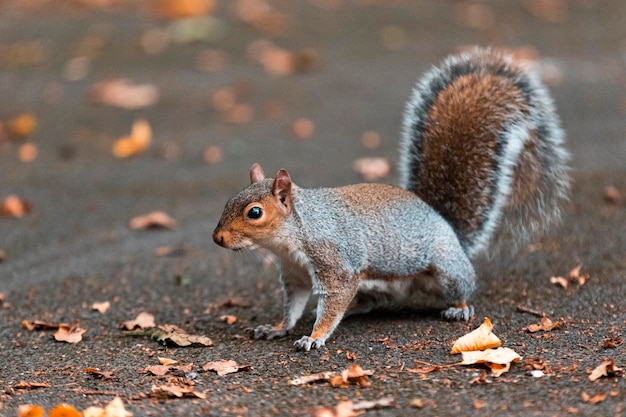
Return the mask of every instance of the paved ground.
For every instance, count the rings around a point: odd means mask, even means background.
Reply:
[[[23,112],[33,112],[38,128],[26,139],[39,150],[34,162],[20,162],[18,141],[0,139],[0,200],[13,193],[32,203],[32,211],[20,219],[0,217],[0,248],[6,255],[0,266],[0,291],[4,298],[0,314],[0,415],[14,416],[19,404],[40,404],[48,409],[64,401],[80,409],[107,403],[117,394],[135,415],[287,415],[341,402],[393,398],[393,407],[368,411],[366,415],[403,415],[413,402],[425,415],[626,415],[626,385],[623,376],[590,382],[587,374],[607,356],[625,368],[626,282],[626,202],[606,203],[603,187],[613,185],[626,196],[626,7],[622,1],[509,1],[505,2],[357,1],[271,2],[281,14],[246,24],[231,2],[220,2],[213,21],[183,30],[212,40],[158,43],[179,30],[138,4],[67,1],[51,4],[13,0],[0,3],[0,120],[6,123]],[[341,324],[324,350],[307,353],[294,352],[290,344],[313,326],[309,315],[286,340],[249,341],[244,328],[278,319],[281,304],[274,270],[252,255],[231,253],[214,245],[210,236],[227,197],[245,185],[250,164],[258,160],[271,172],[285,166],[300,186],[337,185],[361,181],[350,166],[356,157],[381,156],[393,161],[403,105],[417,76],[450,51],[475,43],[534,48],[547,75],[569,137],[575,183],[565,222],[528,252],[479,262],[480,289],[474,301],[478,317],[470,323],[446,323],[430,312],[354,317]],[[483,316],[489,316],[503,342],[525,358],[502,377],[473,382],[483,367],[453,367],[425,374],[407,372],[423,361],[442,365],[458,360],[448,354],[452,341],[478,325]],[[122,78],[159,87],[160,100],[146,109],[130,110],[90,103],[89,92],[94,82]],[[154,314],[157,324],[176,324],[190,333],[210,336],[214,347],[167,347],[147,338],[124,337],[118,325],[144,311]],[[152,385],[172,384],[171,376],[158,377],[138,370],[158,363],[157,357],[168,357],[193,366],[191,372],[177,371],[180,377],[192,378],[206,399],[164,399],[152,394]],[[251,43],[262,38],[298,55],[306,71],[284,76],[270,75],[249,57]],[[367,387],[332,388],[328,383],[294,388],[286,381],[305,374],[346,369],[352,362],[374,372]],[[150,149],[126,161],[112,156],[111,147],[139,117],[150,121],[154,139]],[[26,330],[21,321],[73,322],[76,318],[87,331],[77,345],[54,341],[54,330]],[[153,210],[164,210],[179,221],[175,230],[130,230],[129,219]],[[224,114],[215,110],[210,97],[224,86],[235,92],[244,114]],[[564,289],[550,283],[549,277],[566,273],[580,262],[590,278],[585,284]],[[522,330],[540,319],[519,306],[565,320],[563,329],[532,334]],[[203,363],[228,359],[252,368],[224,376],[202,370]],[[199,71],[197,62],[206,50],[220,51],[228,58],[221,68],[213,53],[214,72]],[[299,118],[308,118],[316,127],[310,139],[295,139],[291,125]],[[382,139],[380,149],[368,150],[359,143],[363,131],[376,130]],[[223,150],[222,162],[207,164],[202,153],[211,145]],[[546,377],[529,377],[528,368],[544,362]],[[110,309],[104,315],[90,309],[93,302],[111,301]],[[164,245],[177,249],[168,256],[157,256],[155,249]],[[107,379],[83,371],[89,367],[113,374]],[[21,389],[20,382],[49,384],[43,388]],[[271,60],[278,70],[286,70],[280,54]],[[239,317],[231,326],[219,318],[225,314]],[[225,118],[238,116],[241,123],[228,123]]]

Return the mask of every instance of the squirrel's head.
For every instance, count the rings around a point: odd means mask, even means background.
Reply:
[[[281,169],[274,179],[266,179],[263,170],[259,164],[255,162],[250,169],[250,185],[228,201],[213,235],[213,240],[219,245],[229,249],[237,250],[252,247],[256,245],[263,246],[280,230],[285,220],[292,212],[292,181],[286,170]]]

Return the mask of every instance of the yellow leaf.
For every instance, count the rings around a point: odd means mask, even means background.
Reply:
[[[450,353],[455,354],[470,351],[477,351],[497,347],[502,344],[501,340],[494,334],[492,332],[493,326],[489,318],[485,318],[483,323],[480,327],[456,340],[454,343]]]

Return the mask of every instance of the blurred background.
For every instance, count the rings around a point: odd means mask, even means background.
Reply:
[[[210,234],[227,197],[246,184],[249,166],[257,160],[271,173],[284,166],[302,186],[340,185],[365,179],[395,182],[396,145],[405,102],[417,77],[448,54],[476,44],[503,47],[536,66],[553,94],[568,137],[575,172],[622,172],[626,166],[626,3],[618,0],[456,0],[440,1],[422,0],[5,0],[0,2],[0,199],[5,217],[25,217],[19,221],[0,221],[0,248],[9,262],[6,267],[13,279],[30,266],[29,275],[46,280],[46,260],[58,260],[69,271],[87,269],[106,252],[99,248],[103,242],[125,245],[130,217],[153,210],[164,210],[182,222],[180,234],[210,248]]]

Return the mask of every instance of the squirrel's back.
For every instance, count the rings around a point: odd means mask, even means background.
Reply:
[[[434,68],[419,81],[406,108],[400,156],[401,187],[416,193],[447,220],[456,232],[467,254],[472,257],[493,245],[495,236],[522,243],[560,217],[560,204],[569,194],[568,154],[563,147],[564,135],[550,96],[536,74],[510,56],[490,49],[478,49],[448,58],[438,67]]]

